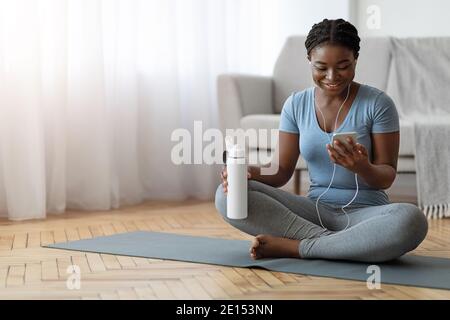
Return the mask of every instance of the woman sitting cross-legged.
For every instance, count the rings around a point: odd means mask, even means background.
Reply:
[[[305,42],[307,58],[310,62],[315,86],[292,94],[286,101],[282,109],[279,130],[277,173],[272,175],[263,175],[260,167],[250,166],[248,186],[248,218],[241,220],[227,219],[227,176],[226,167],[222,172],[222,184],[218,186],[215,198],[216,208],[228,223],[246,233],[256,236],[250,249],[250,256],[255,259],[270,257],[290,257],[308,259],[333,259],[369,262],[380,262],[392,260],[416,248],[427,235],[428,224],[424,215],[417,206],[407,203],[391,203],[383,190],[389,188],[395,180],[399,146],[399,117],[393,101],[382,91],[373,87],[353,81],[358,58],[360,38],[355,27],[342,19],[334,20],[326,19],[312,27]],[[307,163],[311,185],[306,197],[297,195],[278,189],[289,181],[294,171],[300,152]],[[357,141],[348,138],[347,143],[331,143],[332,133],[357,132]]]

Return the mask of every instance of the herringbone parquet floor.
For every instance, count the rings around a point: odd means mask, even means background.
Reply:
[[[342,280],[274,272],[258,269],[235,268],[210,265],[70,251],[42,248],[40,245],[138,230],[164,231],[182,234],[252,240],[251,236],[246,235],[226,224],[216,213],[212,202],[191,201],[182,203],[153,202],[120,210],[104,212],[69,212],[62,215],[50,215],[48,219],[22,222],[0,220],[0,299],[450,299],[450,291],[382,284],[381,289],[369,290],[364,282]],[[427,239],[414,253],[431,256],[450,257],[450,220],[430,220],[430,229]],[[81,289],[68,290],[67,284],[69,264],[80,266]]]

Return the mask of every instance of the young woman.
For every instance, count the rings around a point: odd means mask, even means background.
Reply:
[[[281,113],[277,151],[279,155],[279,169],[276,175],[261,175],[260,167],[249,167],[248,218],[243,220],[231,220],[226,217],[227,168],[222,171],[222,184],[217,188],[215,202],[218,211],[228,223],[246,233],[256,236],[250,249],[250,256],[255,259],[270,257],[291,257],[309,259],[337,259],[370,262],[381,262],[394,259],[416,248],[427,235],[428,224],[424,215],[416,205],[405,203],[391,203],[383,189],[389,188],[395,180],[399,146],[399,120],[395,104],[384,92],[368,85],[353,82],[358,57],[360,39],[355,26],[341,19],[335,20],[326,19],[312,27],[305,42],[307,57],[310,63],[315,86],[293,94],[286,100]],[[300,152],[308,166],[311,186],[306,197],[292,194],[277,188],[288,182],[293,174]],[[333,132],[358,132],[358,142],[348,139],[348,144],[330,143]]]

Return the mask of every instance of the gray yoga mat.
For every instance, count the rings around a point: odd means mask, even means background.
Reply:
[[[68,242],[52,244],[44,247],[81,251],[139,257],[164,259],[200,263],[238,267],[259,267],[267,270],[352,280],[366,281],[373,271],[368,272],[367,268],[372,264],[343,261],[297,259],[289,258],[252,260],[249,255],[250,241],[180,235],[169,233],[139,231]],[[388,263],[376,264],[380,267],[381,283],[444,289],[450,289],[450,259],[411,255],[407,255]]]

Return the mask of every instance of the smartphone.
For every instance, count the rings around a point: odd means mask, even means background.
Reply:
[[[354,143],[357,143],[357,132],[343,132],[341,133],[334,133],[333,136],[332,140],[333,142],[333,147],[336,140],[343,144],[348,145],[347,138],[350,137],[353,139]]]

